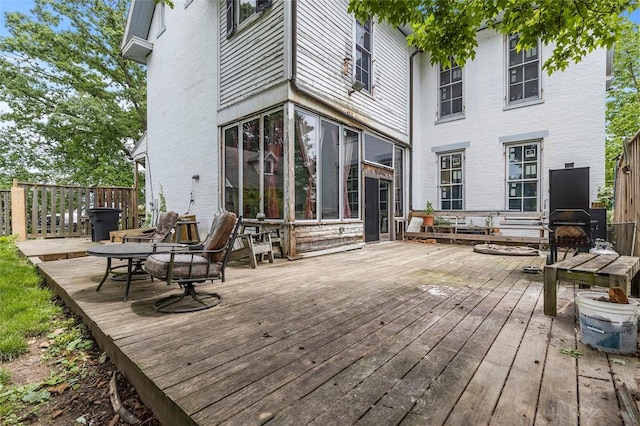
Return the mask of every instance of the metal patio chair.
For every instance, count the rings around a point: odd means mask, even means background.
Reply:
[[[214,217],[210,232],[203,244],[194,249],[187,252],[183,251],[174,251],[170,253],[150,255],[145,262],[145,269],[151,276],[169,284],[176,282],[183,289],[183,293],[168,296],[155,302],[154,307],[157,311],[175,313],[198,311],[216,306],[221,302],[221,296],[214,292],[196,292],[196,285],[201,284],[209,280],[219,279],[225,281],[225,268],[241,223],[241,217],[237,218],[235,213],[223,211]]]

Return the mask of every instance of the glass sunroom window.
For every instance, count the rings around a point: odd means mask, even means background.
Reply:
[[[294,149],[295,167],[295,211],[296,219],[305,220],[323,220],[356,219],[360,217],[359,196],[360,191],[359,178],[359,133],[339,124],[333,123],[301,110],[295,110],[295,145]]]
[[[242,145],[243,149],[242,168],[243,175],[242,179],[243,185],[243,205],[242,216],[246,218],[255,218],[260,211],[260,132],[259,119],[255,119],[242,124]]]
[[[278,219],[283,217],[284,209],[284,178],[286,171],[284,165],[284,115],[282,110],[264,116],[263,145],[263,152],[264,174],[263,172],[264,212],[267,219]]]
[[[365,160],[385,166],[392,167],[393,151],[394,145],[391,143],[380,138],[370,134],[366,134],[364,147],[365,153]]]
[[[343,155],[343,166],[342,171],[344,191],[344,219],[360,217],[359,190],[359,166],[360,162],[359,153],[359,134],[352,130],[346,128],[344,132]]]
[[[321,200],[322,206],[321,219],[339,219],[340,215],[339,204],[340,206],[340,175],[339,126],[335,124],[322,120],[321,123],[321,136],[320,140],[321,148],[321,170],[322,182]]]
[[[284,164],[284,129],[283,110],[280,109],[227,127],[223,130],[224,146],[224,201],[226,209],[246,218],[253,219],[262,211],[268,219],[282,219],[284,215],[284,178],[286,171]]]
[[[295,115],[295,145],[294,150],[295,166],[295,219],[316,219],[316,201],[317,185],[316,162],[317,157],[316,148],[319,126],[317,117],[303,111],[296,110]]]

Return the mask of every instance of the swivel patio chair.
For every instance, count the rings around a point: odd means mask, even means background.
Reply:
[[[225,268],[241,223],[241,218],[237,218],[234,213],[223,211],[214,217],[210,232],[204,243],[196,249],[185,251],[174,251],[170,253],[150,255],[145,262],[145,269],[151,276],[168,283],[177,282],[184,291],[180,294],[171,295],[154,302],[154,309],[160,312],[177,313],[197,311],[213,307],[221,303],[221,296],[213,292],[196,292],[196,285],[210,280],[219,279],[225,281]]]
[[[156,228],[147,234],[137,235],[125,235],[123,238],[123,242],[144,242],[151,243],[170,242],[171,239],[175,231],[179,216],[177,212],[173,211],[168,211],[166,212],[161,212],[158,218]]]

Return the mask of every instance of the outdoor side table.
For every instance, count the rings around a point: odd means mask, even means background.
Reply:
[[[557,316],[557,281],[568,281],[584,285],[610,287],[622,287],[627,295],[639,296],[639,289],[638,283],[640,267],[640,258],[628,256],[604,255],[589,253],[580,253],[575,256],[554,264],[544,266],[544,315]]]
[[[107,258],[107,264],[105,273],[96,290],[98,292],[108,277],[117,267],[112,267],[112,259],[127,260],[126,286],[123,301],[127,301],[133,273],[133,261],[143,261],[150,255],[156,253],[165,253],[174,250],[187,250],[188,246],[171,243],[115,243],[102,245],[90,248],[86,252],[88,255]]]

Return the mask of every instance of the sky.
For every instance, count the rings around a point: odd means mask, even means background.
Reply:
[[[0,36],[4,36],[8,35],[7,31],[4,24],[4,12],[20,12],[27,13],[32,8],[34,4],[33,0],[0,0]]]

